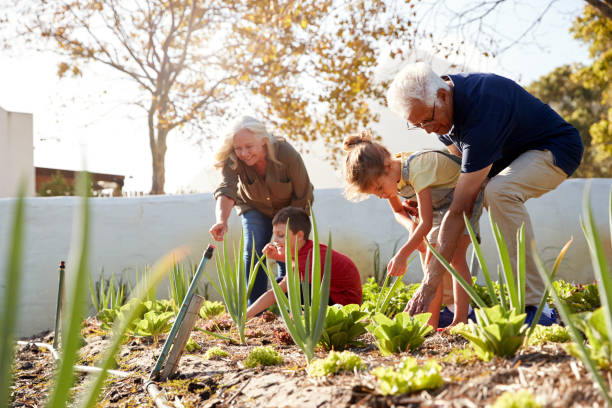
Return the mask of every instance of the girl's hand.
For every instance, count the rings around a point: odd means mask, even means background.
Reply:
[[[405,274],[406,270],[407,257],[403,256],[399,251],[389,262],[387,269],[390,276],[401,276]]]
[[[272,242],[265,245],[262,251],[268,258],[274,260],[284,262],[285,260],[285,253],[284,248],[276,243]]]
[[[402,202],[402,206],[405,212],[410,215],[414,217],[418,217],[418,202],[413,200],[405,200]]]

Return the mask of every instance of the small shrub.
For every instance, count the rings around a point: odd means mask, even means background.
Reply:
[[[209,319],[220,315],[225,313],[225,307],[223,303],[218,301],[213,301],[205,300],[201,308],[199,313],[201,318],[205,319]]]
[[[570,311],[570,313],[578,313],[588,311],[592,311],[600,307],[601,305],[598,289],[596,283],[583,285],[583,284],[576,285],[561,280],[553,281],[553,287],[557,292],[562,301],[566,304]]]
[[[367,313],[360,310],[359,306],[355,304],[350,304],[340,307],[329,307],[327,310],[325,325],[319,342],[325,350],[341,350],[347,347],[354,346],[363,347],[363,343],[355,339],[365,333],[368,322],[366,321]]]
[[[314,359],[308,367],[308,372],[310,376],[315,377],[325,376],[336,373],[340,371],[351,371],[363,369],[363,364],[361,358],[353,352],[346,351],[340,352],[331,351],[325,359]]]
[[[513,392],[507,391],[500,395],[491,408],[540,408],[543,406],[537,402],[534,397],[532,393],[528,390],[519,390],[518,392],[512,391]]]
[[[212,347],[207,350],[204,355],[203,358],[207,360],[211,360],[229,357],[229,353],[224,350],[220,347]]]
[[[384,311],[384,314],[389,317],[392,317],[399,313],[403,312],[408,302],[419,287],[421,283],[414,283],[406,286],[401,280],[393,285],[395,287],[387,306]],[[362,286],[362,301],[361,310],[370,314],[375,313],[377,303],[380,297],[384,299],[392,289],[392,287],[381,287],[371,276]]]
[[[558,343],[568,342],[571,338],[566,328],[556,324],[549,326],[537,325],[529,339],[528,342],[529,345],[537,345],[542,344],[548,342],[560,342]]]
[[[427,334],[434,329],[427,323],[432,313],[418,314],[412,317],[407,312],[403,312],[396,315],[393,320],[379,312],[372,317],[372,323],[366,329],[376,337],[376,343],[381,353],[386,356],[394,353],[398,353],[410,350],[414,350],[422,345]]]
[[[281,355],[270,346],[265,347],[261,346],[262,347],[257,347],[252,350],[244,361],[244,366],[248,368],[252,368],[258,366],[262,366],[277,365],[281,364],[283,360]]]
[[[133,334],[137,336],[151,336],[154,338],[154,342],[157,343],[160,334],[169,332],[172,326],[172,320],[174,316],[174,312],[163,312],[159,313],[155,311],[152,311],[145,313],[144,317],[138,322],[133,330]]]
[[[434,361],[429,361],[419,366],[415,358],[405,356],[399,364],[394,367],[377,367],[371,371],[379,380],[379,390],[384,395],[409,393],[426,389],[433,389],[443,385],[443,380],[440,374],[441,366]]]

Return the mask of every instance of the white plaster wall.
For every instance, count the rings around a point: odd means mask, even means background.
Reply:
[[[157,258],[180,245],[186,244],[192,249],[191,262],[199,262],[202,251],[212,241],[207,231],[214,221],[214,201],[211,194],[179,196],[156,196],[137,198],[96,198],[91,200],[92,228],[91,269],[96,278],[102,269],[107,273],[126,273],[154,262]],[[27,198],[26,219],[27,220],[22,292],[19,308],[20,319],[19,336],[27,336],[53,327],[57,286],[57,266],[60,260],[68,260],[73,224],[73,215],[80,199],[72,197]],[[333,232],[333,248],[350,256],[356,263],[364,277],[372,273],[372,254],[376,244],[381,246],[383,261],[389,260],[395,240],[407,236],[403,229],[395,222],[385,201],[374,198],[358,203],[352,203],[345,200],[340,189],[316,190],[314,207],[321,241],[326,243],[328,231]],[[566,181],[556,190],[538,199],[530,200],[528,206],[536,232],[538,247],[544,259],[552,262],[559,250],[572,235],[574,242],[563,263],[559,274],[561,278],[578,282],[593,281],[593,276],[588,251],[579,223],[585,180],[575,179]],[[608,218],[608,201],[612,180],[596,179],[592,181],[592,206],[606,248],[610,249],[610,240]],[[11,214],[15,199],[0,199],[0,255],[4,255],[0,264],[0,303],[5,298],[5,263]],[[486,213],[481,220],[481,230],[485,254],[491,265],[496,265],[497,259]],[[419,262],[410,265],[406,280],[419,281],[422,277]],[[240,219],[233,213],[230,222],[230,238],[237,239],[240,229]],[[210,274],[216,274],[212,262],[205,269]],[[160,296],[166,294],[166,288],[160,288]],[[67,270],[69,275],[72,269],[69,261]]]
[[[6,111],[0,107],[0,163],[2,170],[0,173],[0,197],[14,197],[23,178],[27,184],[26,196],[34,196],[34,177],[33,154],[33,119],[32,114],[11,112]]]

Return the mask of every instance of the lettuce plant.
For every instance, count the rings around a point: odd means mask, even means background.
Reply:
[[[491,323],[485,325],[481,324],[477,325],[473,323],[459,325],[453,329],[453,333],[457,333],[469,340],[476,354],[484,361],[488,361],[495,356],[506,357],[512,356],[522,345],[527,327],[524,325],[525,313],[517,314],[514,309],[508,310],[503,309],[500,304],[492,307],[477,309],[476,311],[479,321],[487,321]]]
[[[593,311],[601,306],[600,298],[597,286],[595,283],[589,284],[582,284],[576,285],[558,280],[553,282],[553,286],[561,299],[566,305],[571,313],[577,313],[587,311]]]
[[[544,326],[538,325],[535,329],[532,335],[529,339],[528,345],[537,345],[542,344],[548,342],[554,342],[561,343],[569,341],[571,338],[567,329],[564,327],[557,324],[554,324],[550,326]]]
[[[579,323],[584,330],[589,342],[588,346],[584,344],[583,338],[576,324],[578,319],[572,318],[569,308],[554,289],[551,293],[558,310],[574,342],[573,349],[574,353],[578,355],[591,374],[608,406],[612,406],[612,399],[608,383],[598,371],[598,367],[604,366],[609,368],[610,360],[610,338],[612,338],[612,279],[606,257],[606,252],[602,244],[592,212],[590,202],[590,186],[586,186],[584,193],[582,226],[584,234],[589,247],[594,273],[598,283],[601,308],[597,310],[588,316],[590,324],[583,325]],[[536,264],[543,280],[551,285],[552,275],[547,269],[540,257],[534,252]],[[609,201],[609,218],[611,233],[612,235],[612,190]]]
[[[321,359],[315,358],[311,363],[307,369],[308,373],[311,377],[321,377],[336,373],[340,371],[347,371],[351,372],[355,370],[359,370],[363,369],[363,364],[361,358],[356,354],[350,351],[336,352],[332,350],[325,359]]]
[[[174,312],[163,312],[159,313],[155,311],[150,311],[145,313],[142,319],[138,321],[133,331],[136,336],[152,336],[156,344],[158,341],[159,335],[170,331],[174,316]]]
[[[282,317],[288,331],[296,344],[304,353],[308,363],[313,359],[315,347],[320,340],[325,323],[328,307],[331,273],[331,255],[332,251],[331,232],[329,235],[325,263],[322,271],[319,241],[314,213],[312,217],[313,235],[313,244],[312,259],[307,259],[306,265],[311,265],[311,272],[306,271],[302,280],[299,271],[293,267],[290,250],[285,251],[285,262],[287,269],[287,296],[276,281],[270,266],[266,265],[264,269],[269,278]],[[286,232],[286,241],[285,248],[290,248],[289,237],[289,226],[287,223]],[[299,265],[297,247],[295,253],[295,265]],[[303,298],[304,305],[300,304]]]
[[[543,406],[537,402],[534,397],[530,390],[519,390],[518,392],[512,391],[507,391],[500,395],[495,402],[490,408],[540,408]]]
[[[440,374],[441,368],[437,362],[433,361],[429,361],[420,366],[417,363],[416,359],[409,357],[404,357],[400,363],[394,367],[377,367],[371,371],[379,380],[379,386],[380,392],[384,395],[395,394],[404,394],[427,389],[433,389],[443,385],[443,380]]]
[[[204,354],[203,358],[207,360],[229,357],[229,353],[221,348],[222,347],[215,346],[217,347],[212,347],[207,350]]]
[[[368,323],[366,319],[368,314],[360,310],[359,306],[355,304],[350,304],[340,307],[328,307],[324,328],[319,343],[327,350],[341,350],[346,347],[355,346],[363,346],[362,342],[355,339],[366,332],[366,327]]]
[[[605,319],[605,315],[602,307],[592,312],[587,312],[571,315],[571,318],[574,324],[585,336],[587,341],[587,345],[586,349],[591,360],[601,369],[609,369],[612,365],[612,344],[610,341],[610,334],[607,330]],[[568,351],[576,357],[580,359],[580,352],[575,344],[569,344]]]
[[[387,317],[392,317],[403,311],[406,305],[420,285],[420,283],[415,283],[408,285],[404,284],[402,279],[397,279],[390,288],[388,285],[388,279],[384,280],[382,286],[378,285],[373,278],[369,278],[362,286],[362,300],[361,310],[373,315],[376,311],[383,312]]]
[[[205,300],[199,312],[201,318],[205,319],[209,319],[220,315],[225,313],[225,307],[222,302]]]
[[[434,329],[427,323],[432,313],[426,313],[418,314],[412,317],[407,312],[403,312],[396,315],[393,320],[381,313],[378,313],[371,317],[372,323],[366,328],[376,339],[376,344],[382,355],[389,355],[415,349],[422,345],[427,334]]]
[[[253,349],[244,361],[244,366],[248,368],[252,368],[258,366],[262,366],[277,365],[281,364],[283,360],[281,355],[275,350],[269,346],[261,346]]]

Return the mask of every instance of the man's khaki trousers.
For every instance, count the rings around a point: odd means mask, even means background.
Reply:
[[[556,188],[568,176],[565,172],[554,164],[554,158],[550,151],[531,150],[522,154],[507,167],[489,181],[485,188],[484,195],[484,204],[501,230],[505,239],[511,259],[513,269],[516,273],[516,264],[517,244],[516,240],[517,230],[525,223],[526,264],[526,294],[525,305],[538,305],[543,294],[545,286],[536,268],[533,258],[531,244],[534,239],[533,228],[525,204],[528,199],[538,197]]]

